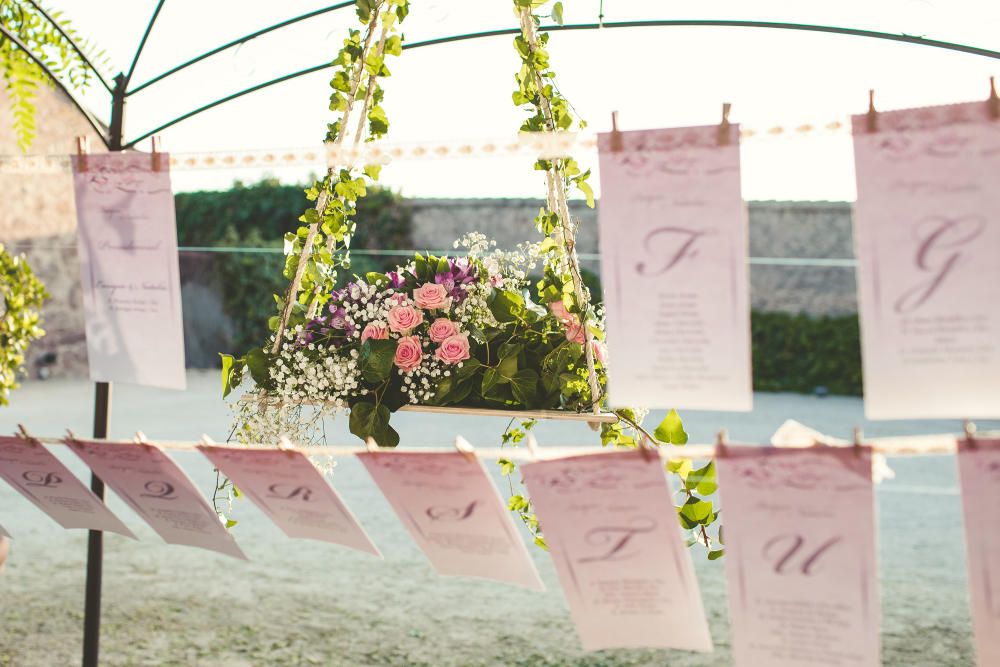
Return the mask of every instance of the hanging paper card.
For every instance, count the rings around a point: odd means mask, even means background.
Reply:
[[[2,525],[0,525],[0,537],[4,537],[9,539],[11,538],[10,534],[6,531]],[[1,562],[3,560],[1,559],[0,559]]]
[[[584,649],[654,647],[712,651],[712,644],[689,554],[682,541],[680,528],[663,466],[657,455],[646,460],[639,451],[594,454],[523,464],[523,477],[541,525]]]
[[[319,540],[331,542],[381,557],[380,553],[340,497],[306,456],[296,451],[281,451],[218,446],[200,446],[200,451],[271,519],[289,537]]]
[[[1000,123],[989,118],[986,103],[974,103],[878,113],[876,133],[867,132],[867,116],[853,117],[858,196],[854,217],[854,231],[859,263],[858,284],[861,318],[865,412],[870,419],[1000,417],[1000,309],[1000,261]]]
[[[746,216],[740,190],[739,133],[734,124],[725,135],[729,142],[721,146],[719,126],[621,132],[621,151],[611,151],[611,134],[599,136],[601,189],[599,213],[601,269],[607,315],[609,358],[608,396],[613,406],[630,406],[724,410],[750,410],[752,406]]]
[[[86,159],[86,171],[79,171],[79,160],[73,162],[78,224],[78,245],[90,375],[93,380],[121,382],[177,389],[185,389],[185,363],[174,202],[166,154],[160,154],[161,171],[153,171],[152,156],[139,153],[90,154]]]
[[[1000,664],[1000,531],[994,528],[997,518],[1000,514],[1000,439],[977,438],[974,442],[960,441],[958,459],[963,504],[969,588],[977,653],[977,664],[983,667]]]
[[[247,559],[223,525],[215,511],[198,491],[186,474],[164,452],[150,444],[120,444],[101,442],[71,440],[66,443],[90,468],[168,543],[213,550],[236,558]]]
[[[427,556],[437,573],[449,576],[471,576],[514,584],[534,590],[545,589],[510,516],[481,462],[459,453],[381,452],[357,455],[416,543]]]
[[[717,462],[722,503],[734,665],[738,667],[800,667],[804,665],[836,665],[840,667],[875,667],[880,665],[879,626],[880,618],[875,540],[874,500],[870,451],[866,448],[785,449],[731,446]]]
[[[39,442],[22,438],[0,436],[0,476],[21,494],[63,527],[69,529],[80,528],[117,533],[135,539],[134,535],[104,504],[95,494],[77,479],[61,461]]]

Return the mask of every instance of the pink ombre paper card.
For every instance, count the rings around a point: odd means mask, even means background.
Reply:
[[[659,455],[646,458],[639,451],[617,451],[526,463],[522,467],[524,481],[539,519],[584,649],[589,650],[648,647],[712,651],[712,643],[689,553],[683,542],[670,488]]]
[[[835,665],[839,667],[876,667],[880,665],[880,618],[871,453],[867,448],[824,448],[796,449],[732,446],[716,461],[720,486],[734,666],[739,667],[800,667],[804,665]]]
[[[854,214],[854,231],[858,260],[858,285],[861,319],[865,412],[869,419],[1000,417],[1000,299],[1000,129],[1000,124],[990,118],[985,102],[883,112],[877,115],[877,132],[867,132],[867,116],[853,117],[858,196]]]
[[[357,454],[399,518],[438,574],[450,576],[468,576],[498,581],[540,591],[544,588],[522,539],[496,488],[480,461],[458,453],[440,453],[409,451],[378,452]]]
[[[743,411],[752,409],[747,222],[740,187],[739,130],[733,124],[724,137],[729,141],[721,146],[718,126],[620,132],[621,151],[612,152],[608,133],[599,136],[601,194],[599,216],[602,283],[607,312],[609,395],[611,405]]]
[[[74,160],[74,180],[78,226],[77,235],[90,376],[94,381],[111,381],[177,389],[186,388],[184,347],[174,200],[170,182],[168,154],[160,154],[161,170],[154,171],[151,155],[136,152],[87,155],[85,171],[79,171],[80,159]]]
[[[969,588],[978,664],[982,667],[1000,665],[1000,531],[995,528],[1000,511],[1000,439],[977,438],[972,442],[965,440],[959,442],[958,464],[962,495]]]
[[[212,507],[198,491],[184,471],[160,449],[150,444],[125,444],[76,440],[67,440],[67,445],[117,494],[168,543],[190,546],[215,551],[240,559],[247,559]]]
[[[327,541],[381,557],[380,553],[339,495],[305,455],[295,451],[287,451],[204,445],[198,449],[247,496],[289,537]]]
[[[0,436],[0,476],[15,489],[64,528],[71,529],[79,528],[117,533],[135,539],[134,535],[105,505],[94,493],[75,477],[71,471],[41,443],[35,440],[13,437]]]

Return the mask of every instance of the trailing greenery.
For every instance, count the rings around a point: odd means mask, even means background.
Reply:
[[[0,405],[9,405],[9,392],[17,387],[17,374],[23,370],[24,356],[30,342],[45,335],[41,327],[41,308],[48,295],[43,285],[35,276],[23,256],[10,255],[0,243],[0,296],[2,296],[4,309],[0,316]]]
[[[103,52],[96,52],[88,41],[80,37],[59,11],[47,11],[49,19],[31,3],[23,0],[0,0],[0,23],[16,37],[57,76],[64,77],[71,88],[82,90],[90,84],[95,74],[62,33],[66,35],[94,60],[104,60]],[[16,139],[21,151],[27,151],[36,136],[35,101],[40,84],[53,85],[52,81],[39,64],[10,40],[0,34],[0,67],[10,102]]]
[[[246,350],[259,343],[260,333],[274,314],[273,294],[280,294],[287,284],[282,274],[285,262],[280,240],[301,207],[302,186],[280,184],[276,179],[265,179],[249,186],[237,182],[231,190],[178,193],[175,197],[179,246],[232,248],[232,250],[212,254],[211,272],[221,287],[224,311],[234,322],[233,343],[235,349]],[[383,188],[373,188],[358,204],[355,219],[359,223],[351,244],[354,249],[408,249],[412,247],[412,211],[406,201],[391,191]],[[360,273],[389,270],[399,258],[356,256],[351,269]],[[241,252],[240,249],[261,249],[272,248],[274,252]]]
[[[862,395],[862,379],[859,325],[857,315],[818,317],[801,314],[793,315],[785,313],[756,311],[751,315],[752,334],[754,389],[758,391],[783,391],[811,393],[818,387],[825,387],[831,394]]]

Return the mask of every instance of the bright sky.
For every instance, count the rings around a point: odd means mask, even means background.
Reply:
[[[943,50],[847,36],[756,29],[684,27],[624,29],[554,33],[551,39],[552,60],[564,93],[595,130],[607,129],[611,110],[618,110],[622,129],[717,123],[723,101],[733,103],[732,120],[753,128],[827,122],[866,110],[868,88],[875,88],[877,107],[887,109],[985,99],[990,74],[1000,75],[1000,61]],[[411,142],[513,137],[523,115],[510,101],[518,61],[508,36],[409,50],[389,65],[394,75],[385,83],[391,142]],[[791,0],[720,0],[709,3],[668,0],[604,0],[605,20],[662,19],[739,19],[825,24],[912,34],[1000,50],[1000,4],[992,0],[841,0],[824,4]],[[332,59],[353,17],[350,10],[339,10],[250,42],[142,91],[129,99],[125,134],[135,137],[190,109],[259,82]],[[327,72],[283,83],[207,112],[162,132],[165,149],[179,152],[318,146],[331,115],[327,108]],[[750,139],[743,144],[743,192],[745,199],[850,200],[854,199],[853,161],[849,136],[810,136],[804,138]],[[331,1],[267,2],[260,0],[167,0],[133,77],[134,85],[220,44],[286,18],[326,6]],[[382,181],[409,196],[476,197],[541,196],[543,186],[528,157],[400,161],[384,168]],[[113,72],[126,70],[155,4],[155,0],[51,0],[79,29],[106,50]],[[414,0],[403,31],[410,42],[451,34],[517,26],[508,0]],[[263,173],[256,170],[177,172],[173,178],[177,190],[224,188],[237,178],[252,182]],[[563,0],[566,23],[595,23],[600,0]],[[285,168],[270,172],[287,182],[305,180],[308,168]],[[85,97],[91,107],[105,115],[109,99],[96,87]],[[582,165],[596,167],[596,154],[577,154]]]

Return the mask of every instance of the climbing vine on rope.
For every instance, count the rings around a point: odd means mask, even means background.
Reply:
[[[35,3],[22,0],[0,0],[0,25],[10,32],[57,76],[65,77],[70,87],[79,90],[85,89],[95,77],[95,73],[73,45],[74,42],[93,62],[104,62],[104,54],[78,35],[72,26],[59,11],[43,12]],[[53,83],[42,67],[11,40],[0,34],[0,68],[10,103],[16,140],[22,151],[27,151],[36,137],[35,106],[39,86]]]
[[[595,205],[593,191],[588,182],[592,171],[583,169],[571,156],[536,160],[535,169],[544,173],[547,193],[545,203],[535,220],[536,229],[545,237],[541,246],[545,257],[543,278],[536,285],[539,300],[550,308],[566,312],[580,323],[586,338],[584,348],[592,401],[595,410],[601,405],[603,384],[595,370],[595,345],[604,335],[600,314],[593,307],[590,294],[582,279],[575,244],[579,222],[572,216],[568,203],[569,193],[575,191],[583,195],[591,208]],[[516,87],[512,95],[513,103],[529,113],[519,129],[528,132],[563,132],[587,127],[560,90],[550,63],[547,47],[550,35],[539,30],[542,17],[562,24],[562,2],[549,4],[547,0],[512,0],[521,31],[513,43],[522,65],[515,76]],[[723,555],[721,529],[717,524],[719,513],[708,498],[716,489],[714,462],[695,469],[687,459],[669,460],[667,467],[680,481],[677,512],[681,525],[690,532],[689,544],[701,544],[708,549],[708,557],[713,560]],[[620,421],[601,425],[601,439],[604,446],[630,447],[670,445],[678,446],[687,443],[687,434],[677,413],[673,409],[652,433],[642,427],[642,411],[631,409],[616,409]],[[528,497],[515,494],[509,500],[510,509],[518,513],[539,544],[544,546],[544,538]],[[502,444],[518,445],[535,422],[527,421],[515,428],[512,421],[503,435]],[[511,476],[517,468],[510,459],[500,459],[501,472]]]
[[[16,375],[23,370],[24,356],[30,342],[45,335],[40,326],[41,318],[40,310],[48,295],[43,285],[36,277],[22,256],[10,255],[0,243],[0,294],[3,300],[3,311],[0,315],[0,405],[9,405],[9,393],[18,387]]]

